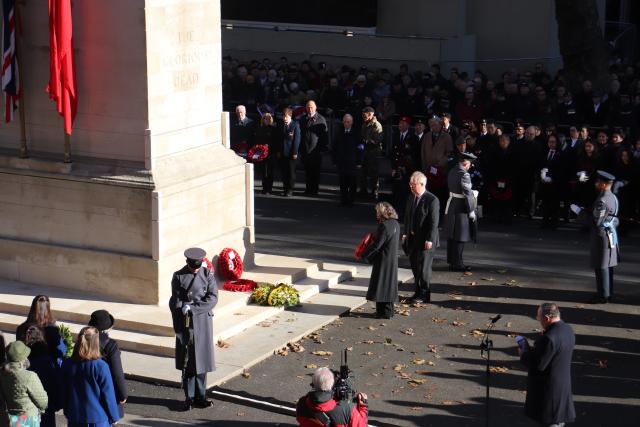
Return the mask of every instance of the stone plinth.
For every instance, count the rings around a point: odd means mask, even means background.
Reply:
[[[63,149],[62,121],[43,89],[48,78],[48,45],[46,1],[25,2],[22,22],[29,22],[32,31],[24,32],[24,74],[27,138],[33,159],[16,159],[19,142],[17,121],[0,130],[0,277],[18,281],[82,290],[113,299],[149,304],[165,303],[169,297],[171,273],[183,265],[183,249],[197,245],[214,255],[225,247],[234,247],[252,264],[252,197],[248,184],[252,169],[221,142],[227,121],[222,112],[221,94],[219,1],[202,0],[82,0],[73,3],[74,41],[79,100],[78,113],[71,140],[73,165],[59,163]]]

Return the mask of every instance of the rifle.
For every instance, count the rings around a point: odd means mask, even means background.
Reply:
[[[183,342],[183,356],[182,379],[183,384],[187,377],[187,367],[189,359],[189,347],[192,340],[192,336],[189,330],[190,326],[190,313],[191,312],[187,311],[184,316]]]

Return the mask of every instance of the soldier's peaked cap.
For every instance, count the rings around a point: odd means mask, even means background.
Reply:
[[[597,179],[604,182],[611,182],[615,181],[615,176],[605,171],[599,170],[597,170],[596,173]]]
[[[466,160],[473,161],[477,159],[477,156],[471,153],[465,152],[464,153],[460,153],[460,159],[461,161]]]
[[[186,250],[185,249],[184,256],[188,259],[197,260],[201,260],[206,256],[206,252],[204,249],[193,247],[195,248],[190,248]]]

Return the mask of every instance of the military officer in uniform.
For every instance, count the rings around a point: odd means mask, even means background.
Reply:
[[[617,229],[619,223],[618,216],[619,204],[618,200],[611,190],[612,185],[615,180],[614,176],[604,171],[597,170],[595,186],[599,193],[593,205],[593,211],[588,211],[574,204],[570,206],[572,211],[585,219],[590,228],[590,265],[595,271],[597,293],[589,302],[593,304],[608,303],[613,295],[613,269],[618,263],[618,255],[619,251]]]
[[[445,232],[447,239],[447,262],[451,271],[469,271],[470,267],[463,265],[463,252],[465,242],[472,240],[473,231],[476,224],[476,196],[473,191],[469,170],[473,161],[477,158],[473,153],[459,153],[457,165],[450,170],[447,177],[447,182],[450,192],[445,208]]]
[[[186,265],[181,269],[173,274],[171,285],[172,293],[169,303],[176,339],[175,356],[176,368],[183,371],[182,384],[186,398],[183,409],[188,412],[193,406],[204,408],[213,406],[213,401],[206,397],[206,374],[215,370],[213,339],[213,310],[218,300],[218,291],[214,273],[202,265],[206,254],[205,250],[198,248],[190,248],[185,251]]]

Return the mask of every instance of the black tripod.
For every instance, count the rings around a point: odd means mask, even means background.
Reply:
[[[490,338],[490,334],[496,322],[501,319],[502,316],[499,314],[491,319],[491,323],[486,330],[485,335],[481,344],[481,356],[483,358],[485,351],[487,355],[486,360],[486,389],[485,412],[486,427],[489,427],[490,423],[490,409],[490,371],[491,351],[493,348],[493,342]]]

